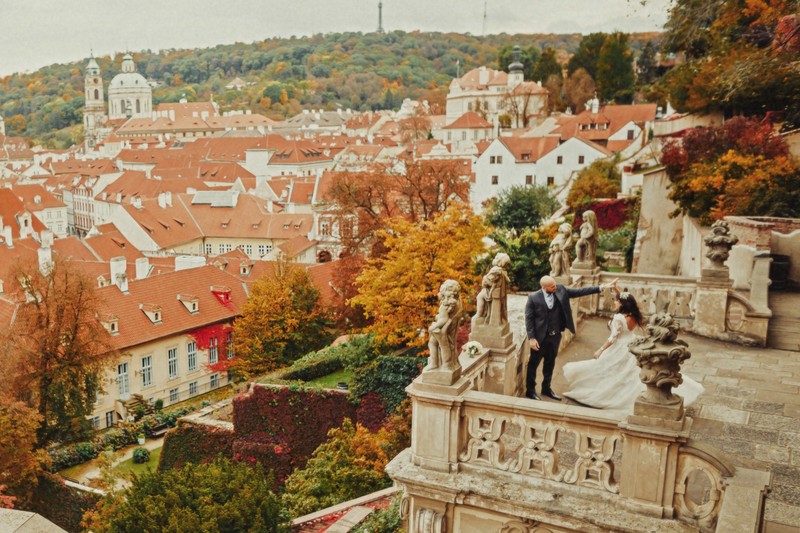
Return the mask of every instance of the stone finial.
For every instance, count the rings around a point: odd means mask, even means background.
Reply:
[[[551,242],[550,247],[550,255],[549,260],[551,267],[550,276],[555,278],[564,277],[568,277],[570,273],[570,250],[573,245],[573,236],[571,224],[563,223],[558,227],[558,233]]]
[[[663,416],[677,409],[676,415],[682,416],[683,399],[679,396],[672,394],[672,389],[682,383],[681,364],[691,356],[687,343],[677,339],[679,324],[669,314],[656,314],[651,317],[646,327],[647,335],[639,338],[629,344],[629,349],[634,355],[640,368],[640,378],[647,388],[643,394],[636,401],[635,414],[645,414],[653,416]],[[649,410],[642,406],[652,406]]]
[[[596,254],[599,228],[596,215],[591,209],[583,212],[583,222],[579,229],[579,237],[576,243],[576,258],[572,266],[579,269],[592,268],[596,266]]]
[[[430,334],[429,347],[430,354],[428,364],[423,370],[423,381],[433,383],[448,385],[452,384],[461,376],[461,367],[458,360],[457,343],[457,334],[461,321],[463,310],[460,295],[461,288],[458,282],[454,280],[447,280],[440,286],[438,297],[440,303],[437,315],[433,323],[428,328]]]
[[[728,259],[731,248],[738,242],[738,237],[730,233],[730,229],[728,223],[723,220],[717,220],[711,227],[711,232],[704,237],[704,241],[708,248],[706,256],[711,262],[714,268],[719,269],[725,268],[724,263]]]

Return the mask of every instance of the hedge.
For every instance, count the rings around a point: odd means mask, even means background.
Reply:
[[[351,386],[351,391],[355,398],[359,399],[374,391],[380,398],[385,406],[387,414],[394,412],[397,408],[407,397],[405,390],[408,385],[418,376],[426,362],[425,358],[402,356],[380,356],[373,362],[359,369],[355,372]]]
[[[232,457],[232,448],[234,437],[233,431],[224,428],[203,424],[199,424],[182,421],[177,427],[166,434],[158,466],[159,471],[182,467],[188,463],[199,463],[210,462],[220,455],[227,458]]]
[[[39,477],[39,481],[31,502],[25,505],[24,510],[37,513],[64,529],[68,531],[82,531],[81,522],[84,513],[95,506],[101,497],[96,494],[67,487],[63,479],[56,475],[43,472]]]

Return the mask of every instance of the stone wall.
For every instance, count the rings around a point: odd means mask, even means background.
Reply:
[[[676,205],[668,198],[669,179],[663,169],[643,174],[642,191],[642,201],[635,245],[632,271],[636,273],[663,275],[675,275],[678,271],[678,265],[683,237],[682,216],[670,218],[670,214],[676,209]]]

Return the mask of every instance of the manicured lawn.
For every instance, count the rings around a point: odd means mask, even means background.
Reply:
[[[336,372],[316,379],[306,383],[320,386],[324,388],[336,388],[339,382],[346,382],[349,384],[353,376],[353,372],[349,370],[340,370]]]
[[[150,451],[150,459],[147,463],[139,464],[134,464],[132,458],[124,461],[114,466],[114,471],[126,475],[133,473],[137,475],[141,475],[145,473],[149,470],[155,471],[157,469],[159,458],[161,454],[162,448],[160,447]]]

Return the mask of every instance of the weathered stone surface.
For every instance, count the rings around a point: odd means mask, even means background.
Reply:
[[[796,430],[798,427],[797,420],[791,417],[788,417],[755,412],[750,414],[749,421],[750,425],[785,431],[789,431]]]
[[[794,527],[795,524],[800,524],[800,506],[794,506],[768,498],[765,504],[765,511],[764,516],[766,521]]]
[[[754,458],[758,460],[773,463],[777,462],[786,463],[790,463],[790,448],[778,445],[762,444],[756,443],[754,450]]]
[[[704,405],[701,409],[699,416],[733,424],[746,424],[750,413],[739,409],[734,409],[718,405]]]
[[[724,437],[755,442],[769,444],[777,444],[778,440],[779,432],[775,430],[771,430],[748,426],[735,424],[726,424],[722,434]]]
[[[784,414],[784,404],[772,402],[756,400],[748,400],[743,403],[742,408],[746,410],[779,415]]]

